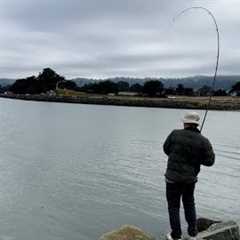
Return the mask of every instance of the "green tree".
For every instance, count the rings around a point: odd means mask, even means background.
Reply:
[[[199,90],[198,91],[200,96],[210,96],[211,92],[212,92],[212,88],[206,85],[202,86],[204,87],[199,88]]]
[[[143,91],[143,86],[138,83],[134,83],[136,84],[131,85],[130,90],[131,92],[135,92],[139,93]]]
[[[240,81],[238,82],[232,86],[231,91],[230,89],[230,93],[236,93],[238,97],[239,95],[240,97]]]
[[[184,91],[184,95],[189,96],[193,96],[194,94],[194,92],[193,88],[185,88]]]
[[[165,94],[168,95],[176,95],[176,93],[175,88],[171,87],[165,89]]]
[[[21,94],[27,94],[25,93],[34,94],[39,93],[39,90],[37,84],[37,80],[35,76],[31,76],[24,79],[19,79],[15,81],[15,83],[8,89],[14,93]]]
[[[112,82],[112,81],[107,80],[105,81],[101,81],[94,83],[87,84],[82,87],[82,90],[87,92],[103,94],[113,93],[117,93],[118,91],[118,87],[117,83]]]
[[[217,89],[219,90],[214,91],[214,96],[227,96],[227,92],[226,91],[222,89]]]
[[[42,73],[39,74],[37,78],[40,92],[46,92],[50,90],[54,90],[56,87],[57,82],[60,82],[65,80],[65,78],[59,75],[53,70],[50,68],[46,68],[44,69],[43,69]]]
[[[178,84],[176,90],[176,95],[184,95],[184,93],[185,89],[183,84]]]
[[[125,81],[120,81],[117,83],[118,89],[118,91],[123,91],[124,92],[129,91],[129,83]]]
[[[54,90],[56,86],[57,82],[63,81],[64,79],[65,78],[59,75],[53,70],[49,68],[45,68],[37,77],[33,76],[22,79],[20,79],[16,80],[14,84],[9,88],[9,90],[15,93],[24,94],[28,93],[31,94],[37,94],[49,91],[50,90]]]
[[[78,88],[77,84],[73,81],[69,81],[71,80],[67,81],[59,82],[58,87],[60,88],[64,88],[72,90],[78,90]]]
[[[149,80],[151,81],[147,81],[144,83],[143,90],[144,93],[151,97],[156,96],[158,93],[158,95],[162,95],[163,87],[163,86],[162,82],[161,82],[157,80]]]
[[[97,86],[97,92],[100,93],[104,94],[111,93],[117,93],[118,91],[118,85],[115,83],[111,81],[107,80],[108,81],[100,81]]]

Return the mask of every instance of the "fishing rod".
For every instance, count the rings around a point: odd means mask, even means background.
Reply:
[[[218,69],[220,52],[220,37],[218,25],[214,15],[213,14],[210,10],[204,7],[200,7],[193,7],[187,8],[182,11],[176,16],[173,19],[173,21],[176,21],[176,19],[187,12],[187,11],[196,9],[205,11],[211,18],[212,19],[215,26],[216,32],[217,44],[217,48],[216,63],[214,75],[211,88],[211,93],[210,93],[204,116],[200,129],[200,133],[202,131],[204,124],[206,120],[209,109],[212,99],[216,81],[217,77],[217,73]]]

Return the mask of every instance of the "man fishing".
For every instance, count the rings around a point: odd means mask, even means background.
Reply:
[[[196,212],[194,198],[194,191],[197,180],[197,176],[200,171],[200,165],[212,166],[215,160],[215,156],[211,144],[208,139],[201,135],[201,133],[198,128],[200,118],[198,113],[194,112],[189,112],[184,115],[183,121],[184,129],[173,130],[166,140],[163,146],[164,151],[168,156],[168,160],[167,169],[165,174],[166,184],[166,194],[168,205],[168,209],[171,229],[171,233],[166,236],[167,240],[176,240],[181,239],[182,235],[180,220],[180,204],[181,198],[183,203],[185,218],[188,224],[188,233],[191,240],[195,240],[197,235]]]

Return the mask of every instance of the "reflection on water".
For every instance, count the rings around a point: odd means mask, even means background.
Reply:
[[[124,224],[134,224],[156,235],[168,231],[168,219],[165,198],[164,172],[166,167],[166,157],[162,151],[162,144],[166,137],[172,129],[182,127],[179,120],[183,114],[183,110],[83,105],[31,102],[12,100],[0,99],[0,205],[0,239],[41,240],[69,239],[88,240],[96,239],[103,233]],[[240,132],[236,130],[240,119],[240,112],[223,112],[211,111],[203,132],[213,142],[217,157],[215,167],[202,169],[197,186],[196,195],[198,214],[202,216],[223,219],[239,219],[240,213],[238,201],[240,194],[239,182],[240,176],[240,146],[239,142]]]

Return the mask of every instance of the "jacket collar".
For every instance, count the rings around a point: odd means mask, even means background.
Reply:
[[[191,131],[200,133],[200,130],[196,127],[188,127],[184,129],[186,130],[190,130]]]

